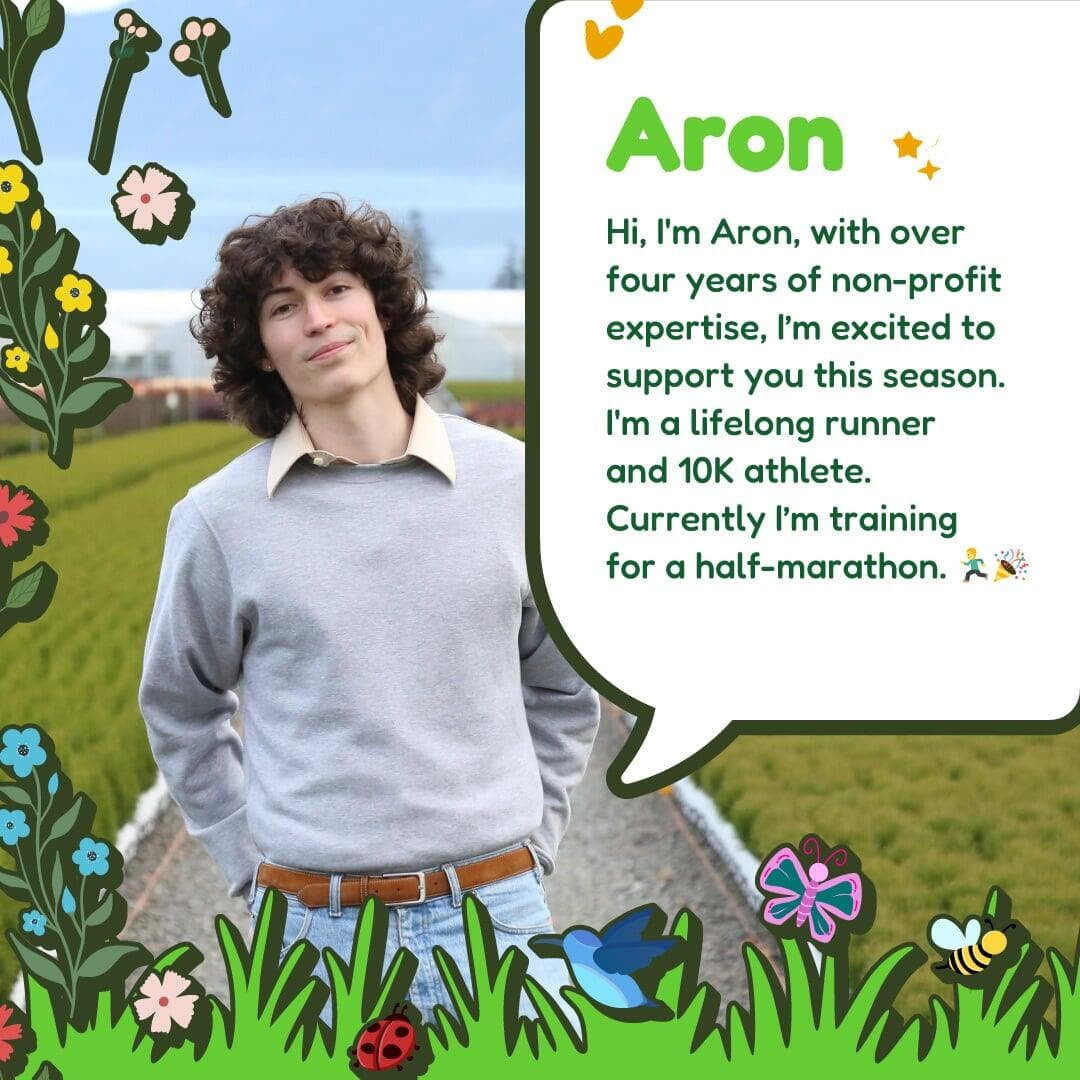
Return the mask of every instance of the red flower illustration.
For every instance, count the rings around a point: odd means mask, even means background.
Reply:
[[[35,519],[22,512],[33,505],[33,500],[20,488],[12,497],[8,484],[0,484],[0,542],[5,547],[11,547],[18,539],[18,530],[27,532],[36,524]]]
[[[22,1038],[23,1032],[22,1023],[9,1024],[8,1021],[13,1013],[13,1008],[9,1004],[0,1005],[0,1062],[8,1062],[12,1055],[14,1050],[12,1043]]]

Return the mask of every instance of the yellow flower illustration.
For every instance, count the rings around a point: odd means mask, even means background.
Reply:
[[[0,246],[0,276],[12,272],[13,265],[10,259],[8,250],[5,246]]]
[[[31,218],[30,225],[33,232],[39,231],[42,221],[42,214],[40,208],[35,211]]]
[[[29,353],[24,349],[18,346],[14,346],[4,350],[5,362],[5,366],[13,369],[21,373],[26,373],[30,357]]]
[[[11,212],[16,204],[26,200],[29,195],[29,189],[23,181],[23,168],[15,162],[0,168],[0,214],[6,214]]]
[[[59,338],[51,323],[47,323],[44,335],[44,343],[47,348],[54,351],[59,347]]]
[[[65,313],[70,313],[74,311],[85,312],[89,311],[92,303],[90,296],[92,289],[91,281],[79,278],[74,274],[66,274],[63,278],[61,285],[54,290],[55,299],[60,302]]]

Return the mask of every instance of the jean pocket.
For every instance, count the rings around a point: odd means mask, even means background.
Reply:
[[[542,885],[534,872],[524,874],[472,890],[477,899],[481,900],[487,910],[495,929],[508,933],[528,936],[552,930],[552,923]]]

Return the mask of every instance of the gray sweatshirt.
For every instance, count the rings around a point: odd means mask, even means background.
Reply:
[[[236,896],[244,891],[260,860],[319,872],[402,873],[455,861],[529,839],[549,873],[569,817],[568,795],[583,773],[599,719],[599,699],[557,652],[538,615],[528,581],[524,549],[524,448],[516,439],[461,418],[440,415],[453,455],[452,479],[421,458],[409,456],[382,464],[317,466],[307,454],[292,464],[268,498],[267,480],[274,440],[263,441],[196,486],[172,509],[138,697],[154,754],[192,834],[204,842]],[[238,688],[244,701],[244,743],[229,724],[239,704]]]

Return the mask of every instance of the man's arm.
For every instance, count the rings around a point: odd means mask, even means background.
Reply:
[[[147,637],[139,699],[153,754],[185,819],[189,832],[203,842],[228,882],[230,895],[240,895],[249,883],[260,858],[247,825],[242,742],[229,723],[240,702],[233,689],[239,681],[243,651],[249,626],[237,613],[227,567],[219,543],[190,495],[174,506],[169,521],[158,588]]]
[[[584,773],[599,723],[599,699],[597,693],[580,678],[558,651],[547,633],[530,594],[523,608],[519,640],[523,699],[530,731],[538,760],[544,795],[544,810],[540,828],[530,837],[546,873],[552,872],[556,853],[570,817],[569,795]]]

